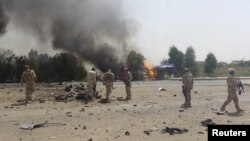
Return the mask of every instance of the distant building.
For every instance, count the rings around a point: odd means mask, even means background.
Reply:
[[[170,78],[174,73],[175,72],[175,68],[173,64],[165,64],[167,65],[163,65],[156,67],[155,66],[156,73],[157,71],[156,79],[158,80],[162,80]]]

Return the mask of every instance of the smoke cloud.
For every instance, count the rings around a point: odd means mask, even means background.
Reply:
[[[6,27],[8,23],[8,17],[6,15],[5,11],[3,7],[3,0],[0,0],[0,35],[4,34],[6,29]]]
[[[41,43],[49,41],[54,49],[64,50],[75,54],[83,59],[92,63],[101,70],[104,71],[108,68],[111,68],[116,71],[125,64],[126,51],[126,47],[131,37],[135,32],[135,22],[131,19],[127,19],[122,10],[122,3],[118,0],[0,0],[0,34],[3,34],[6,30],[7,22],[12,22],[17,27],[37,37]]]

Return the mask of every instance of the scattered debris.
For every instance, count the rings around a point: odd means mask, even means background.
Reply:
[[[84,125],[83,128],[84,130],[88,128]]]
[[[173,128],[166,127],[166,128],[161,130],[161,133],[169,133],[170,135],[179,134],[185,133],[189,131],[188,130],[184,128],[184,129],[177,128],[173,127]]]
[[[134,104],[133,106],[136,107],[138,105]]]
[[[149,136],[150,135],[150,131],[144,130],[143,132],[147,135]]]
[[[184,110],[179,110],[179,112],[184,112]]]
[[[83,108],[79,111],[81,112],[85,111],[85,108]]]
[[[159,91],[166,91],[166,89],[161,87],[160,86]]]
[[[149,129],[143,131],[145,134],[149,136],[151,132],[159,130],[158,129],[155,125],[153,128]]]
[[[213,119],[207,119],[203,121],[201,121],[201,124],[206,127],[209,125],[215,125],[215,123],[211,120]]]
[[[72,85],[68,85],[70,86],[66,86],[64,90],[67,92],[70,92],[73,87]]]
[[[46,122],[34,124],[35,123],[29,124],[20,124],[20,128],[26,130],[33,130],[31,129],[42,127],[46,124],[48,124],[47,120]]]
[[[178,95],[174,94],[173,96],[176,97]]]
[[[130,136],[130,132],[128,131],[126,131],[125,134],[126,136]]]
[[[48,123],[48,121],[46,121],[42,123],[33,123],[29,124],[31,123],[25,124],[18,124],[20,125],[20,129],[29,130],[33,130],[31,129],[43,127],[46,125],[62,126],[63,126],[67,125],[65,123],[61,124],[63,123]]]
[[[68,117],[72,117],[72,114],[71,116],[72,112],[67,112],[66,115]]]
[[[62,94],[54,97],[56,98],[53,100],[61,102],[62,101],[66,102],[68,100],[69,96],[64,94]]]
[[[102,99],[98,102],[105,104],[106,103],[110,103],[110,100],[104,99]]]
[[[113,138],[115,139],[120,137],[120,135],[119,135],[118,135]]]
[[[117,97],[118,102],[119,101],[122,101],[123,99],[123,97]]]

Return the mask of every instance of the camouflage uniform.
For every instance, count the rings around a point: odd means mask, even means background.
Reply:
[[[96,82],[96,72],[93,70],[92,70],[88,72],[87,75],[87,89],[88,95],[91,97],[89,98],[93,98],[95,96]]]
[[[30,101],[31,99],[32,101],[32,95],[35,89],[35,85],[36,75],[34,71],[34,70],[28,68],[23,72],[21,80],[21,83],[25,82],[26,96],[26,102]]]
[[[186,71],[184,75],[183,76],[183,90],[185,98],[185,101],[183,105],[185,107],[190,107],[191,105],[191,91],[193,88],[193,77],[191,73],[192,72],[189,72],[186,68],[185,72]]]
[[[131,86],[132,76],[131,72],[129,72],[127,68],[125,68],[123,74],[122,79],[124,82],[126,90],[126,96],[125,100],[131,100]]]
[[[109,96],[112,92],[114,78],[114,74],[110,71],[112,70],[107,70],[109,71],[105,73],[103,77],[103,83],[106,87],[106,99],[109,100]]]
[[[239,102],[238,97],[236,93],[238,84],[239,84],[239,82],[234,76],[234,72],[235,70],[231,68],[229,70],[229,75],[227,79],[228,93],[227,99],[226,100],[220,109],[221,111],[225,111],[226,106],[233,100],[235,107],[237,111],[237,112],[241,112],[242,111],[239,106]]]

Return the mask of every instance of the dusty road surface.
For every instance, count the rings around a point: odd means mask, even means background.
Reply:
[[[179,106],[184,102],[184,98],[181,92],[181,82],[177,80],[171,80],[167,81],[155,81],[133,82],[132,91],[132,101],[119,101],[116,97],[125,97],[125,90],[124,86],[120,81],[114,84],[114,90],[111,96],[112,102],[108,104],[99,103],[98,100],[88,103],[78,101],[58,102],[53,101],[53,95],[60,93],[64,93],[64,87],[56,85],[50,86],[46,84],[40,84],[37,88],[34,98],[37,100],[24,106],[16,101],[24,98],[24,89],[17,84],[0,84],[0,141],[91,141],[178,141],[207,141],[207,134],[206,127],[202,126],[201,121],[208,119],[212,119],[217,124],[250,124],[250,86],[245,86],[245,93],[239,96],[240,104],[241,108],[247,111],[241,114],[237,114],[232,102],[227,108],[228,113],[224,115],[218,115],[213,111],[219,108],[227,97],[227,89],[225,80],[210,80],[212,81],[203,80],[195,81],[195,85],[192,94],[192,108],[184,109]],[[169,133],[161,133],[161,130],[167,127],[174,127],[189,130],[186,133],[170,135]],[[41,127],[30,130],[19,129],[22,124],[43,123],[47,121],[47,124]],[[97,89],[103,97],[106,88],[99,82]],[[160,87],[166,88],[166,91],[158,91]],[[242,82],[250,84],[250,80],[247,79]],[[143,132],[146,130],[148,135]],[[38,100],[43,99],[44,101]]]

